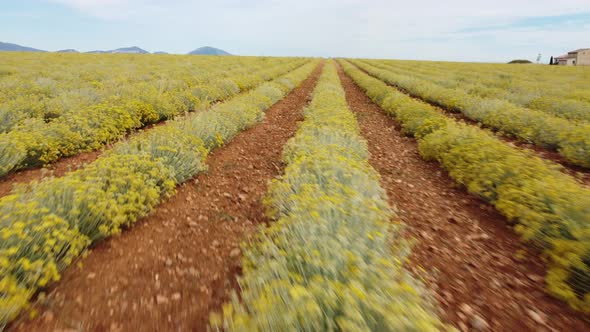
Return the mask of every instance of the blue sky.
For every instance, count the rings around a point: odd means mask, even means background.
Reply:
[[[0,0],[0,40],[48,50],[71,48],[85,51],[137,45],[150,51],[166,51],[174,53],[186,53],[200,46],[209,45],[221,48],[235,54],[261,55],[333,56],[469,61],[495,61],[502,62],[515,58],[535,59],[538,53],[543,53],[543,61],[548,61],[549,56],[562,54],[569,50],[590,46],[590,0],[502,0],[490,1],[468,0],[420,0],[408,1],[366,0],[255,0],[250,1],[228,0],[206,1],[175,0]]]

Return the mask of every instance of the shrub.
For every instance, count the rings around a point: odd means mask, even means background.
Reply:
[[[410,130],[420,126],[411,126],[415,118],[435,119],[437,126],[426,135],[419,135],[419,152],[425,160],[437,160],[449,173],[453,179],[466,187],[468,191],[479,196],[492,204],[511,222],[516,224],[515,228],[524,241],[542,249],[549,260],[547,278],[548,292],[567,301],[573,308],[590,313],[590,293],[584,282],[590,278],[589,254],[590,250],[590,190],[562,171],[560,166],[508,145],[482,129],[442,118],[442,114],[436,115],[437,111],[429,105],[422,103],[420,108],[411,106],[415,101],[393,88],[388,88],[389,97],[382,98],[382,107]],[[342,61],[345,71],[370,96],[372,90],[382,92],[386,84],[365,74],[349,63]]]
[[[511,60],[511,61],[507,63],[509,64],[529,64],[533,63],[529,60],[518,59],[514,60]]]
[[[253,125],[262,118],[265,110],[256,105],[246,106],[242,103],[266,98],[268,108],[275,102],[268,97],[268,87],[260,87],[205,112],[193,114],[192,118],[174,122],[120,143],[112,150],[84,168],[59,178],[51,178],[20,187],[11,194],[0,199],[0,311],[0,327],[4,325],[18,313],[35,291],[60,278],[59,272],[69,264],[92,243],[121,231],[152,211],[159,202],[173,194],[176,184],[187,180],[205,168],[204,160],[209,150],[228,141],[242,129]],[[311,71],[318,62],[309,63],[283,76],[295,86],[299,84]],[[216,124],[215,130],[221,142],[206,148],[203,144],[211,133],[196,125],[207,120]],[[254,114],[235,117],[235,109],[242,109]]]
[[[433,306],[420,283],[401,266],[409,250],[399,234],[400,225],[391,223],[392,213],[387,204],[384,190],[379,185],[377,173],[369,166],[366,142],[361,139],[354,116],[349,110],[333,64],[326,66],[313,95],[313,100],[305,112],[305,120],[285,148],[283,157],[287,164],[284,175],[272,182],[265,200],[269,215],[278,220],[267,229],[261,231],[252,243],[244,249],[244,274],[240,281],[241,296],[234,294],[230,303],[224,305],[221,315],[212,315],[211,324],[214,329],[242,331],[327,331],[348,330],[389,331],[410,330],[433,331],[444,327],[434,313]],[[392,238],[396,242],[392,250]]]

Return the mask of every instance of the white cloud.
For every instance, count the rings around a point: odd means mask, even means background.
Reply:
[[[163,48],[172,43],[189,42],[213,44],[226,47],[239,54],[306,55],[384,57],[503,60],[517,52],[536,55],[537,52],[558,52],[561,47],[590,47],[590,35],[566,27],[510,28],[512,23],[528,18],[584,13],[590,13],[590,0],[560,0],[558,6],[554,0],[501,0],[491,1],[469,0],[451,0],[444,2],[437,0],[392,1],[380,0],[262,0],[247,1],[231,0],[207,1],[173,0],[166,1],[150,0],[45,0],[65,6],[102,20],[142,27],[141,31],[164,45],[154,48]],[[485,31],[464,32],[477,27],[488,27]]]
[[[109,20],[123,20],[148,14],[157,14],[157,10],[163,8],[167,3],[174,4],[176,1],[136,0],[47,0],[47,1],[67,6],[89,15],[102,19]]]

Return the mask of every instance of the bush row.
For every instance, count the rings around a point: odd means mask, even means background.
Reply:
[[[216,329],[243,331],[367,331],[436,330],[442,326],[419,281],[413,278],[402,266],[409,249],[401,238],[399,223],[390,221],[394,216],[387,203],[386,194],[379,184],[378,174],[368,164],[367,144],[360,136],[355,117],[349,109],[333,63],[327,64],[314,92],[310,106],[305,111],[305,119],[294,137],[287,144],[283,152],[283,158],[287,165],[284,175],[273,181],[265,200],[269,215],[277,221],[260,232],[254,242],[244,248],[244,272],[240,282],[241,295],[233,295],[232,302],[223,306],[223,315],[212,315],[211,326]]]
[[[584,123],[578,124],[535,110],[522,108],[504,100],[477,97],[469,94],[461,89],[450,89],[406,75],[399,75],[388,70],[380,69],[361,61],[353,61],[353,63],[377,78],[403,89],[414,95],[427,101],[445,108],[453,112],[459,112],[472,119],[486,126],[507,134],[513,135],[522,140],[552,150],[556,150],[571,163],[583,167],[590,168],[590,124]]]
[[[200,110],[207,107],[213,102],[226,99],[242,91],[253,88],[265,81],[283,74],[303,64],[307,60],[302,59],[263,70],[246,77],[241,76],[225,78],[196,87],[192,90],[188,88],[170,89],[163,93],[158,92],[158,86],[146,84],[139,87],[135,97],[113,97],[102,103],[67,113],[47,124],[43,119],[33,118],[26,120],[14,130],[0,135],[0,176],[15,170],[51,163],[63,157],[75,155],[84,151],[96,150],[106,144],[116,141],[130,131],[152,123],[171,118],[192,110]]]
[[[59,56],[44,54],[32,56],[35,61],[27,61],[28,56],[13,56],[2,54],[0,58],[0,67],[14,68],[18,70],[18,74],[0,78],[0,133],[13,130],[25,120],[33,118],[49,122],[54,121],[68,113],[77,111],[107,101],[114,96],[129,100],[137,99],[151,103],[150,95],[164,95],[181,90],[189,90],[230,76],[233,81],[239,76],[250,75],[256,71],[285,64],[294,60],[287,58],[277,58],[270,61],[263,57],[219,59],[208,57],[174,56],[163,59],[156,57],[119,56],[114,57],[106,55],[98,58],[87,55],[67,55],[65,61]],[[166,103],[154,103],[155,112],[167,114]]]
[[[250,92],[238,96],[225,103],[215,105],[211,110],[195,114],[182,120],[177,120],[118,144],[115,148],[84,168],[60,178],[52,178],[21,187],[10,195],[0,199],[0,308],[0,328],[16,315],[37,289],[45,287],[49,282],[59,280],[59,271],[66,267],[91,244],[103,238],[119,232],[150,212],[163,199],[173,194],[176,185],[185,181],[206,168],[205,161],[208,152],[230,140],[242,130],[255,124],[264,117],[264,111],[280,99],[307,77],[318,62],[313,61],[271,82],[265,83]]]
[[[567,100],[577,100],[590,102],[590,91],[583,88],[589,78],[585,71],[575,67],[561,66],[557,67],[543,66],[514,66],[503,64],[482,63],[414,61],[386,60],[376,60],[374,61],[402,68],[414,69],[425,74],[432,72],[440,73],[440,77],[450,74],[458,80],[468,83],[473,82],[480,82],[487,86],[501,88],[514,93],[520,92],[524,94],[538,95],[542,94],[556,97]]]
[[[581,121],[590,122],[590,104],[586,101],[567,97],[567,85],[587,84],[587,80],[573,80],[570,75],[548,72],[544,76],[545,80],[530,82],[521,80],[518,74],[504,71],[500,74],[474,68],[456,68],[450,67],[446,64],[433,67],[422,64],[414,64],[410,65],[404,61],[394,62],[373,60],[367,62],[382,69],[390,69],[399,74],[410,75],[449,88],[459,88],[470,94],[485,98],[491,98],[507,100],[520,106],[538,110],[562,118],[574,121]],[[506,66],[502,69],[514,68]]]
[[[425,160],[436,160],[449,172],[450,176],[472,193],[491,203],[512,223],[516,224],[515,228],[525,241],[541,248],[548,261],[548,272],[546,279],[550,293],[568,302],[572,307],[586,312],[590,310],[590,190],[577,182],[574,178],[560,171],[560,166],[537,157],[528,152],[513,147],[497,139],[494,135],[479,128],[459,123],[446,117],[431,106],[411,98],[379,80],[364,73],[344,60],[342,64],[347,74],[367,93],[370,98],[401,123],[405,133],[415,136],[418,140],[420,153]]]

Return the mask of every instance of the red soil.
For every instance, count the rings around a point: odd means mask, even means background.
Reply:
[[[67,329],[83,329],[87,331],[167,331],[206,330],[210,312],[217,311],[228,298],[228,293],[237,287],[236,278],[240,271],[241,253],[239,247],[258,227],[268,222],[261,201],[270,180],[281,173],[283,166],[281,159],[282,147],[295,132],[302,113],[321,71],[321,65],[303,83],[286,97],[269,109],[263,122],[242,133],[225,146],[213,152],[207,160],[209,170],[179,187],[177,194],[163,204],[152,214],[121,235],[99,243],[86,258],[80,260],[81,266],[69,268],[64,272],[62,280],[51,287],[45,300],[38,300],[36,306],[40,313],[37,318],[30,320],[23,316],[13,323],[10,329],[17,331],[51,331]]]
[[[0,178],[0,198],[9,194],[15,186],[28,183],[33,181],[37,181],[47,177],[60,177],[71,171],[77,170],[94,161],[103,154],[103,152],[112,148],[115,143],[112,143],[103,147],[99,150],[87,152],[83,152],[73,156],[60,159],[51,164],[45,166],[19,170]],[[127,139],[158,126],[165,125],[168,121],[162,121],[156,124],[148,125],[142,128],[129,133],[124,137]]]
[[[399,91],[420,102],[428,104],[447,116],[470,125],[486,128],[493,132],[499,139],[516,148],[531,152],[541,158],[549,160],[562,166],[563,172],[572,176],[581,183],[590,187],[590,170],[577,165],[572,164],[556,151],[552,151],[536,145],[520,141],[519,139],[487,127],[461,113],[451,111],[443,106],[436,103],[430,102],[419,97],[406,90],[395,85],[384,82],[388,85],[395,88]],[[370,76],[377,78],[362,68],[355,66],[358,69]]]
[[[581,314],[569,309],[566,304],[551,297],[544,292],[544,264],[535,252],[529,252],[512,229],[508,227],[505,219],[490,206],[457,186],[438,164],[422,160],[419,155],[416,141],[403,136],[394,120],[368,98],[339,67],[339,72],[350,107],[357,115],[362,133],[369,143],[370,163],[381,175],[381,184],[386,189],[391,205],[397,208],[399,218],[408,226],[407,234],[417,240],[408,266],[415,274],[425,277],[427,285],[433,292],[442,310],[441,318],[462,330],[478,327],[496,331],[547,331],[552,330],[577,331],[590,330],[590,325]],[[527,252],[524,258],[516,258],[519,251]]]

